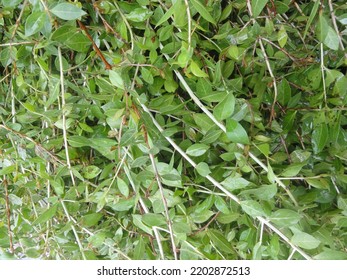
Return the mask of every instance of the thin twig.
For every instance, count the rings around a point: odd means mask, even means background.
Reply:
[[[327,107],[327,95],[326,86],[325,73],[324,56],[324,52],[323,43],[320,43],[320,53],[321,57],[320,58],[321,61],[320,65],[322,78],[323,86],[323,92],[325,107]]]
[[[266,53],[264,46],[262,42],[262,38],[259,38],[259,44],[261,48],[265,61],[268,71],[273,81],[274,95],[274,99],[272,104],[270,117],[269,124],[270,128],[271,126],[271,124],[275,117],[275,106],[277,102],[278,92],[276,79],[274,75],[270,64],[269,59]]]
[[[256,218],[261,222],[271,229],[283,239],[287,243],[294,249],[300,253],[305,259],[310,259],[312,258],[295,245],[278,229],[268,221],[262,217],[258,216]],[[209,175],[205,177],[216,187],[226,194],[230,198],[238,204],[242,204],[238,197],[234,195],[227,190],[217,181]],[[172,145],[175,150],[195,168],[196,168],[197,164],[174,142],[170,137],[163,135],[166,140]],[[146,105],[143,105],[137,97],[137,100],[143,109],[144,111],[148,113],[153,123],[162,134],[164,130],[152,115]],[[283,184],[276,176],[276,179]]]
[[[106,29],[106,31],[110,30],[118,40],[122,41],[124,44],[128,44],[121,36],[121,35],[114,30],[114,29],[106,20],[102,15],[100,12],[98,5],[96,4],[94,0],[93,1],[93,7],[96,12],[96,13],[101,19]]]
[[[100,50],[89,33],[86,27],[81,21],[77,20],[78,23],[80,27],[85,33],[88,38],[92,43],[93,47],[94,50],[103,62],[105,65],[105,69],[108,70],[112,69],[112,65],[109,64]]]
[[[192,28],[191,20],[192,22],[191,16],[190,9],[189,5],[188,0],[184,0],[185,2],[186,10],[188,25],[188,53],[190,53],[192,47],[191,44]]]
[[[177,249],[175,243],[172,224],[170,217],[166,197],[165,199],[164,189],[161,183],[159,172],[153,155],[150,151],[149,155],[151,162],[155,175],[156,180],[158,185],[162,200],[165,212],[165,214],[170,235],[172,246],[172,250],[174,255],[174,259],[177,260]],[[143,126],[145,141],[149,150],[152,148],[148,140],[148,135],[146,130]]]
[[[127,19],[124,15],[119,6],[117,3],[117,1],[113,1],[113,2],[115,6],[122,18],[129,32],[131,41],[132,42],[131,46],[131,50],[134,50],[135,42],[133,33],[130,25]]]
[[[192,234],[195,235],[203,231],[208,228],[211,223],[215,220],[216,220],[219,215],[222,212],[218,211],[209,221],[208,223],[201,228]]]
[[[23,45],[36,44],[36,42],[24,41],[26,42],[13,42],[0,44],[0,47],[7,47],[18,46]]]
[[[159,232],[157,227],[153,226],[152,228],[157,242],[160,255],[161,259],[163,260],[165,259],[165,255],[163,249]],[[123,168],[126,174],[131,186],[132,186],[134,193],[137,193],[137,190],[135,185],[132,179],[129,169],[125,163]],[[142,198],[143,197],[139,197],[139,201],[145,213],[149,213],[149,211],[147,207]]]
[[[11,214],[9,198],[8,187],[8,183],[6,178],[4,174],[3,180],[2,182],[4,187],[5,193],[5,201],[6,209],[7,223],[8,233],[9,239],[10,251],[13,255],[14,251],[13,240],[13,236],[11,228]]]
[[[86,259],[86,257],[84,253],[84,249],[83,249],[81,241],[76,230],[76,229],[73,224],[71,224],[71,228],[74,234],[75,238],[80,250],[82,256],[85,261]],[[72,221],[72,220],[67,209],[63,200],[60,200],[60,202],[63,208],[65,214],[68,220],[68,221]]]
[[[344,44],[343,43],[342,38],[337,25],[336,18],[334,11],[333,5],[331,0],[328,0],[329,7],[331,15],[331,17],[336,34],[338,35],[339,41],[340,46],[343,51],[345,50]],[[347,54],[345,51],[345,56],[347,59]]]
[[[67,165],[62,161],[54,154],[48,150],[44,148],[41,144],[37,143],[36,141],[24,134],[16,131],[6,126],[7,125],[0,124],[0,128],[2,128],[16,135],[21,138],[26,140],[34,144],[35,148],[35,152],[39,155],[40,155],[45,159],[52,162],[53,163],[59,163],[63,165]]]
[[[61,95],[62,118],[63,136],[65,151],[67,167],[69,171],[73,186],[76,186],[76,184],[74,176],[71,167],[70,157],[69,155],[67,137],[66,121],[65,108],[65,96],[64,81],[64,77],[62,60],[62,56],[60,47],[58,47],[58,54],[60,71]]]

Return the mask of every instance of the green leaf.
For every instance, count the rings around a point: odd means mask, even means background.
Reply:
[[[321,152],[325,146],[327,144],[329,135],[328,134],[328,128],[327,124],[323,123],[320,123],[322,124],[316,126],[313,131],[312,136],[312,144],[314,153],[317,154]]]
[[[149,70],[144,67],[142,67],[141,72],[143,80],[149,84],[153,84],[154,81],[153,76],[150,70]]]
[[[226,203],[223,198],[219,197],[221,196],[217,196],[216,195],[214,204],[218,210],[225,214],[229,214],[230,212],[230,211]]]
[[[26,20],[25,25],[25,36],[27,37],[32,35],[40,31],[44,26],[46,15],[44,12],[36,11],[38,12],[34,12],[30,15],[28,17]]]
[[[199,162],[201,163],[197,164],[196,169],[199,174],[204,177],[205,177],[211,173],[211,172],[207,163],[203,162]]]
[[[121,74],[117,71],[109,70],[109,77],[112,84],[117,87],[124,90],[125,89],[124,84],[124,82],[121,76]]]
[[[244,190],[239,194],[242,195],[254,195],[257,199],[262,200],[269,200],[273,198],[276,195],[277,191],[277,186],[276,184],[272,184],[270,185],[266,185],[252,189],[248,189]]]
[[[144,224],[142,221],[142,215],[139,215],[135,214],[137,215],[132,215],[133,220],[133,224],[138,228],[151,235],[153,234],[152,229]]]
[[[94,178],[101,173],[102,170],[98,167],[94,165],[90,165],[88,166],[84,169],[84,173],[83,174],[84,178],[88,179],[92,179]]]
[[[38,217],[33,223],[33,225],[43,224],[49,220],[56,214],[58,206],[58,203],[57,203],[53,205],[48,209],[38,216]]]
[[[191,233],[191,228],[190,226],[186,221],[184,222],[179,221],[179,222],[174,221],[173,224],[173,232],[176,234],[182,234],[182,233],[184,234]]]
[[[205,210],[200,212],[195,212],[191,213],[190,217],[194,223],[203,223],[207,221],[213,214],[214,216],[214,212],[209,210]]]
[[[213,143],[219,138],[223,131],[219,130],[212,129],[208,131],[207,132],[206,134],[201,141],[201,143],[205,144],[209,144]]]
[[[191,0],[190,2],[192,3],[194,7],[203,18],[209,22],[215,25],[216,25],[216,21],[215,20],[200,1],[198,0]]]
[[[225,180],[220,183],[229,190],[232,191],[239,189],[242,189],[246,187],[251,183],[245,179],[241,177],[236,178],[232,176],[227,177]]]
[[[205,73],[207,72],[202,71],[197,64],[193,61],[191,61],[190,68],[193,74],[198,77],[207,77],[209,76]]]
[[[91,45],[91,43],[88,38],[84,35],[80,33],[75,33],[74,35],[69,38],[64,42],[63,43],[69,48],[78,52],[87,52],[87,51]]]
[[[322,252],[318,254],[313,257],[316,260],[334,260],[332,261],[341,260],[347,260],[347,253],[345,252],[334,250],[328,248],[324,248]]]
[[[112,209],[114,209],[116,211],[127,211],[134,207],[135,205],[135,199],[133,198],[129,198],[131,199],[123,199],[118,202],[114,204],[110,205]]]
[[[137,133],[138,132],[134,129],[130,129],[128,130],[123,134],[125,135],[122,135],[120,143],[121,146],[126,146],[132,143],[133,139],[134,140]]]
[[[281,227],[288,227],[294,225],[295,225],[300,221],[301,217],[301,215],[296,212],[292,210],[286,209],[280,209],[271,214],[270,219],[272,222]]]
[[[196,87],[196,95],[200,98],[202,98],[208,96],[212,93],[212,87],[210,83],[205,79],[201,78],[200,80],[199,78]]]
[[[329,183],[325,180],[327,179],[321,178],[314,179],[316,178],[314,178],[312,179],[309,178],[304,180],[311,186],[318,189],[329,189]]]
[[[321,242],[317,239],[311,235],[303,232],[296,232],[291,239],[291,241],[293,244],[298,246],[304,249],[314,249],[318,247]]]
[[[210,130],[213,126],[215,126],[214,122],[205,114],[201,113],[194,113],[193,116],[195,123],[199,126],[201,130],[206,132],[206,131]]]
[[[329,26],[328,29],[328,31],[324,39],[323,43],[328,47],[333,50],[338,50],[339,48],[339,37],[333,28]]]
[[[160,19],[157,23],[155,27],[157,28],[160,25],[165,22],[172,16],[175,11],[176,5],[177,7],[176,3],[180,2],[178,1],[176,1],[175,4],[173,4],[170,8]]]
[[[117,186],[120,192],[123,196],[128,197],[129,195],[129,188],[127,184],[126,185],[125,181],[118,177],[117,178]]]
[[[59,42],[64,45],[76,51],[81,52],[86,52],[89,48],[91,46],[91,42],[89,40],[85,35],[81,34],[79,30],[77,28],[70,26],[64,25],[56,30],[52,35],[52,40]]]
[[[152,12],[150,10],[143,8],[135,8],[135,9],[130,12],[130,13],[125,15],[126,18],[131,21],[136,22],[143,22],[147,19],[152,15]]]
[[[307,32],[313,21],[313,20],[315,17],[317,13],[318,9],[320,5],[320,1],[315,1],[315,3],[311,11],[310,16],[307,22],[304,33],[303,32],[303,36],[304,40],[307,34]]]
[[[209,148],[209,146],[204,144],[193,144],[193,145],[189,147],[186,151],[187,154],[191,156],[200,156],[204,154]]]
[[[255,218],[255,217],[260,216],[265,216],[264,210],[263,209],[259,202],[251,200],[243,200],[245,201],[241,201],[240,205],[241,205],[242,210],[247,214]]]
[[[134,260],[142,260],[145,252],[145,243],[142,236],[139,236],[137,244],[134,246]]]
[[[286,31],[283,25],[281,25],[281,27],[278,33],[278,35],[277,39],[281,48],[282,48],[286,45],[288,38],[287,32]]]
[[[345,13],[337,17],[338,21],[340,21],[341,24],[346,25],[347,25],[347,13]]]
[[[103,214],[99,213],[92,213],[90,214],[84,215],[81,220],[82,224],[85,226],[90,227],[95,225],[100,221],[103,216]]]
[[[231,45],[228,49],[228,53],[230,56],[232,58],[236,60],[239,60],[239,48],[235,45]]]
[[[251,0],[251,4],[253,15],[253,17],[255,17],[259,16],[263,9],[266,5],[268,1],[269,0]]]
[[[14,8],[18,6],[22,1],[23,0],[3,0],[1,1],[4,7],[7,8]]]
[[[301,170],[304,165],[306,165],[307,164],[299,163],[297,164],[292,164],[285,169],[281,174],[281,176],[286,177],[292,177],[297,175]]]
[[[142,222],[151,227],[155,226],[158,227],[163,226],[167,224],[165,217],[161,214],[148,213],[143,215],[142,216]]]
[[[16,170],[16,166],[14,165],[9,165],[11,166],[2,167],[0,170],[0,176],[12,173]]]
[[[230,93],[216,106],[213,112],[214,116],[220,121],[228,118],[233,114],[235,105],[235,99],[234,95]]]
[[[69,3],[61,3],[57,5],[52,9],[50,10],[51,12],[52,13],[58,17],[64,20],[75,20],[80,18],[84,15],[86,15],[86,12],[74,5]]]
[[[75,135],[77,136],[70,136],[68,139],[69,144],[73,147],[79,147],[90,146],[90,140],[83,136],[79,136]]]
[[[226,128],[227,132],[226,133],[229,140],[235,143],[248,144],[249,144],[249,141],[247,133],[245,130],[239,123],[232,119],[228,119],[226,124]]]
[[[223,224],[231,225],[229,224],[231,223],[238,220],[240,216],[240,214],[231,212],[229,213],[223,213],[223,212],[217,216],[217,221]]]
[[[207,234],[216,247],[217,248],[223,252],[231,254],[235,253],[234,252],[231,245],[220,231],[209,229],[207,232]]]

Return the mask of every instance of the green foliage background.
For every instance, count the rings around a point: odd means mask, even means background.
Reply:
[[[2,0],[0,6],[0,179],[0,258],[87,259],[347,259],[346,243],[347,211],[346,141],[347,65],[346,44],[347,6],[345,1],[269,1],[171,0],[102,1]]]

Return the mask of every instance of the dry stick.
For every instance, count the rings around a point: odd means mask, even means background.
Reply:
[[[13,255],[14,252],[13,239],[11,228],[11,214],[9,198],[8,189],[8,185],[6,177],[5,178],[5,174],[3,178],[3,183],[5,191],[5,199],[6,209],[7,221],[8,233],[9,237],[10,251]]]
[[[81,21],[77,20],[78,23],[80,27],[85,33],[88,38],[92,43],[93,47],[94,50],[103,62],[105,65],[106,70],[108,70],[112,69],[112,65],[109,64],[100,50],[89,33],[87,29],[83,23]]]
[[[182,157],[188,161],[195,169],[197,165],[170,137],[163,135],[164,130],[156,120],[150,112],[146,105],[142,104],[138,98],[137,100],[144,111],[148,113],[153,123],[162,134],[167,141],[171,144],[176,151],[180,153]],[[256,218],[262,223],[263,223],[277,234],[288,244],[295,250],[299,253],[306,259],[310,259],[312,258],[302,250],[295,245],[278,229],[267,220],[262,217],[258,216]],[[234,195],[227,190],[218,182],[214,178],[207,174],[206,178],[216,187],[226,194],[230,198],[240,205],[241,203],[238,197]]]
[[[161,242],[161,240],[158,229],[156,226],[153,226],[152,228],[157,242],[161,259],[164,260],[165,258],[164,252],[163,249]],[[129,170],[126,164],[124,164],[124,170],[132,187],[134,192],[137,193],[136,187],[131,177],[130,171]],[[141,206],[146,214],[150,212],[149,211],[142,198],[142,197],[139,196],[139,199]]]

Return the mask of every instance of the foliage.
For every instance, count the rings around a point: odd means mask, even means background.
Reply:
[[[259,0],[243,1],[199,0],[73,1],[31,0],[17,1],[0,0],[0,69],[2,74],[0,88],[0,168],[1,182],[0,258],[80,259],[347,259],[346,242],[347,211],[346,140],[347,66],[346,43],[347,6],[345,1],[277,1]]]

